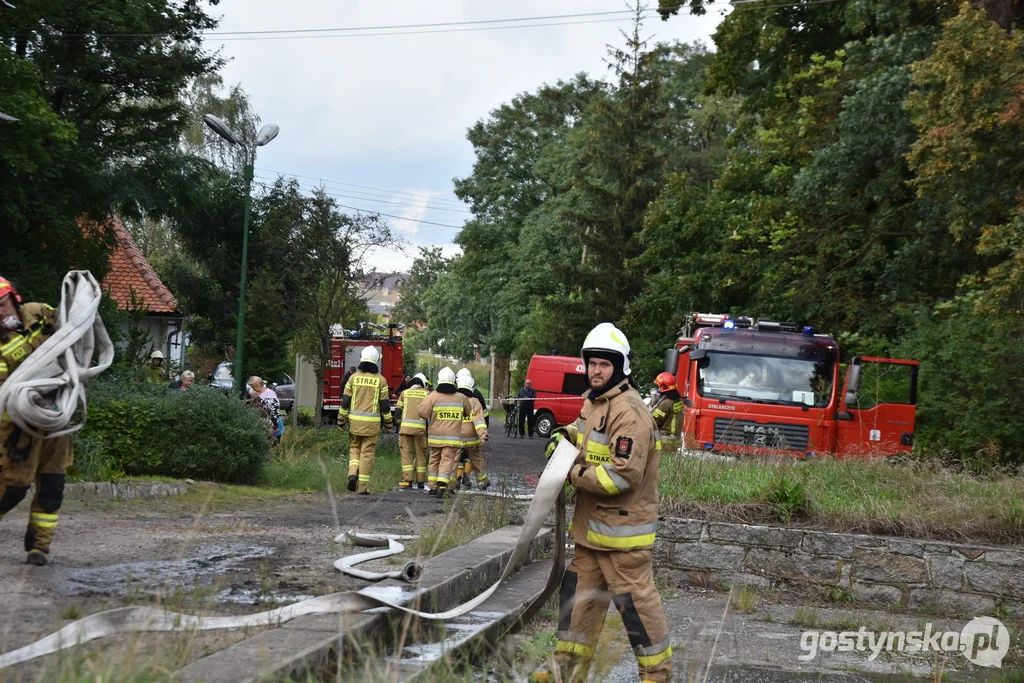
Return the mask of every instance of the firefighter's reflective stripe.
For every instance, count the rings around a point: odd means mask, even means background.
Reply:
[[[428,473],[427,472],[427,468],[424,466],[417,466],[415,469],[417,473],[424,474]]]
[[[403,413],[403,417],[401,423],[401,427],[421,427],[425,428],[427,424],[427,420],[423,419],[409,417],[408,419]]]
[[[437,481],[439,477],[439,473],[435,472],[428,472],[427,474],[427,478],[428,482],[435,482]]]
[[[475,446],[481,444],[481,440],[479,435],[469,437],[463,437],[461,446]]]
[[[435,479],[439,484],[444,483],[442,484],[447,484],[450,480],[450,475],[446,475],[438,473],[435,478]]]
[[[357,479],[361,482],[368,482],[370,479],[370,475],[359,474]]]
[[[659,643],[646,647],[637,647],[633,649],[640,666],[647,667],[652,667],[668,659],[672,656],[672,652],[669,637]]]
[[[474,427],[478,432],[482,429],[486,429],[486,424],[484,419],[477,420],[473,420]]]
[[[586,462],[594,464],[601,464],[611,462],[610,439],[607,435],[592,429],[587,437],[586,456]]]
[[[402,467],[403,472],[410,472],[414,471],[414,467],[416,467],[412,464],[408,464],[408,465],[403,464]]]
[[[375,412],[355,411],[349,411],[349,418],[354,421],[359,421],[370,422],[379,421],[380,417],[380,413]]]
[[[587,541],[609,548],[624,549],[651,545],[655,542],[657,523],[646,524],[631,526],[614,526],[588,519]]]
[[[463,442],[461,436],[428,436],[428,445],[432,447],[441,447],[450,446],[459,447],[463,445]]]
[[[665,417],[666,413],[659,408],[657,408],[652,412],[652,416],[657,419],[659,419]]]
[[[629,491],[631,487],[625,479],[611,468],[609,464],[606,463],[596,468],[595,472],[598,480],[605,492],[611,495],[617,495]]]
[[[555,652],[574,654],[583,658],[588,659],[594,657],[594,650],[592,647],[578,643],[558,640],[555,647]]]
[[[7,379],[9,371],[8,370],[8,366],[6,362],[0,361],[0,381],[3,381]]]
[[[681,440],[679,436],[665,434],[660,437],[660,441],[667,443],[671,443],[678,442]]]
[[[38,512],[32,512],[30,515],[30,524],[45,528],[52,528],[56,526],[58,521],[58,514],[53,514]]]

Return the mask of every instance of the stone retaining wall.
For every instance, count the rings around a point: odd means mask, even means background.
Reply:
[[[708,585],[741,583],[760,587],[777,586],[804,592],[816,592],[872,604],[973,615],[989,613],[999,605],[1024,614],[1024,549],[817,531],[672,518],[666,518],[660,523],[654,561],[659,572],[678,585]]]
[[[161,482],[127,481],[125,482],[85,482],[68,484],[65,488],[65,498],[71,500],[99,500],[151,498],[185,494],[190,490],[187,482]]]

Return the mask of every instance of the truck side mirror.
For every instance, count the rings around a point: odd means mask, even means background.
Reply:
[[[698,368],[707,368],[710,362],[710,359],[705,349],[696,349],[690,352],[690,359],[697,361]]]
[[[847,391],[856,394],[859,388],[862,374],[862,366],[857,364],[851,364],[848,369],[847,382]]]
[[[679,356],[679,351],[675,348],[670,348],[665,352],[664,371],[674,375],[676,374],[678,368]]]

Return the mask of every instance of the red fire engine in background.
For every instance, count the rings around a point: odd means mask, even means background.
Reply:
[[[376,347],[381,354],[380,371],[387,381],[393,404],[397,397],[396,390],[403,380],[403,354],[402,337],[396,333],[398,326],[390,323],[386,328],[379,326],[376,331],[367,330],[353,331],[340,330],[331,340],[331,359],[324,379],[323,396],[323,407],[324,419],[330,423],[334,421],[340,408],[341,399],[344,389],[342,380],[348,368],[358,366],[361,352],[368,346]]]
[[[886,456],[913,450],[919,361],[856,356],[849,361],[844,380],[840,381],[840,347],[833,337],[816,333],[812,327],[728,315],[697,313],[689,316],[675,347],[666,352],[666,370],[674,374],[685,405],[684,447],[714,451],[783,454],[808,457],[826,453],[841,456]]]

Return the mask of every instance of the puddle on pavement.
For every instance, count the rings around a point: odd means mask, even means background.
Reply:
[[[197,548],[195,556],[172,560],[158,560],[121,563],[99,567],[70,570],[59,582],[57,591],[66,596],[87,595],[100,595],[122,597],[152,596],[177,591],[186,592],[213,587],[218,577],[231,573],[251,574],[254,570],[247,564],[271,556],[275,549],[264,546],[217,544]],[[295,594],[259,587],[259,579],[247,579],[239,586],[228,586],[211,598],[215,603],[256,604],[262,602],[286,602],[304,599],[312,596]]]

